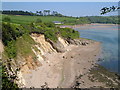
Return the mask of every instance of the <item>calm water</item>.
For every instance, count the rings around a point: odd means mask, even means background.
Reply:
[[[79,28],[74,29],[77,30],[80,32],[80,37],[91,39],[98,41],[102,43],[102,57],[104,60],[98,63],[103,66],[107,69],[111,71],[112,71],[116,72],[120,74],[120,72],[118,70],[118,26],[116,25],[91,25],[87,26],[83,26]]]

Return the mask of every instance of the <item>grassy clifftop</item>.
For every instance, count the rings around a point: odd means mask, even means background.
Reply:
[[[34,42],[29,35],[32,33],[44,34],[46,39],[49,39],[55,42],[57,41],[59,35],[60,36],[64,38],[69,38],[74,39],[79,38],[79,32],[69,28],[61,28],[57,27],[52,23],[33,23],[26,25],[15,24],[13,23],[3,22],[2,25],[2,29],[3,31],[2,38],[3,36],[2,40],[5,46],[5,50],[9,58],[13,58],[16,57],[18,49],[19,51],[23,51],[21,53],[25,54],[24,51],[27,53],[32,52],[28,50],[31,50],[27,48],[31,45],[23,45],[26,43],[22,43],[25,41],[28,44],[33,44]],[[21,50],[19,50],[19,46],[22,45]]]

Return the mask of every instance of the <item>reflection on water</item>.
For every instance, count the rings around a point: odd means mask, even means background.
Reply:
[[[77,30],[80,32],[80,37],[91,39],[98,41],[102,43],[102,52],[104,60],[100,62],[100,66],[101,65],[110,70],[111,71],[112,71],[120,73],[120,72],[118,72],[118,26],[116,25],[90,25],[86,26],[82,26],[79,28],[74,29]]]

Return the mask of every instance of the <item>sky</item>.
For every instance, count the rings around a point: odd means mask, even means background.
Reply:
[[[2,10],[16,10],[31,11],[33,12],[38,11],[42,11],[48,9],[46,10],[57,11],[60,13],[64,15],[71,16],[79,17],[82,16],[100,16],[100,9],[104,7],[109,7],[115,5],[113,6],[118,6],[118,2],[2,2]],[[104,15],[106,16],[113,15],[117,15],[117,12],[111,12],[107,14]]]
[[[116,2],[120,1],[120,0],[0,0],[3,2]]]

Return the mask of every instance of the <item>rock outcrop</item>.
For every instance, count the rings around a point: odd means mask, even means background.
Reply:
[[[53,47],[56,51],[61,53],[66,51],[64,46],[60,41],[54,42],[50,40],[48,40]]]
[[[82,45],[86,46],[88,44],[93,43],[93,40],[80,39],[66,39],[66,40],[69,44],[78,45]]]
[[[45,40],[45,36],[41,34],[31,34],[31,36],[37,44],[39,46],[37,48],[40,50],[42,55],[46,54],[44,53],[49,53],[56,52],[55,48],[54,50],[51,44]]]
[[[43,55],[46,53],[59,52],[61,53],[66,51],[65,47],[68,46],[68,42],[63,39],[60,37],[57,38],[59,39],[55,42],[52,42],[54,41],[47,39],[46,41],[44,35],[40,34],[31,34],[31,36],[34,40],[37,44],[38,43],[40,51],[42,52],[42,56]]]

